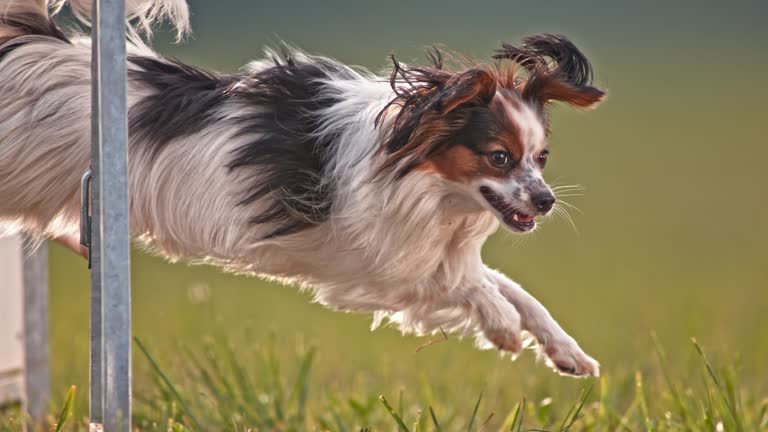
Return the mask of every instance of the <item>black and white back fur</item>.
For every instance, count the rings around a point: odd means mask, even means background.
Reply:
[[[138,32],[156,20],[169,19],[184,33],[189,15],[184,0],[129,0],[127,6],[133,26],[128,46],[130,221],[134,239],[170,259],[212,263],[228,269],[294,283],[312,291],[319,302],[335,309],[374,313],[374,327],[389,321],[405,332],[426,334],[441,330],[475,334],[480,347],[492,347],[517,355],[527,334],[534,338],[547,363],[565,375],[598,376],[598,362],[587,356],[538,301],[507,277],[483,264],[480,253],[484,240],[502,224],[514,231],[530,231],[535,225],[533,218],[550,212],[554,198],[540,174],[546,160],[547,105],[556,99],[585,109],[596,104],[604,94],[590,85],[591,69],[582,54],[565,38],[548,35],[531,36],[522,47],[507,45],[496,51],[496,66],[469,65],[466,71],[446,71],[438,52],[431,67],[413,68],[394,62],[391,78],[290,49],[268,53],[233,76],[214,73],[159,56],[140,40]],[[78,234],[79,180],[90,161],[91,53],[89,36],[62,32],[51,19],[65,0],[0,0],[0,228],[56,237]],[[88,18],[90,0],[70,1],[77,17]]]

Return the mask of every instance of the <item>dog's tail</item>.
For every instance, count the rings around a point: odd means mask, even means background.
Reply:
[[[66,40],[65,36],[52,20],[52,16],[56,15],[68,4],[76,18],[86,25],[90,23],[92,4],[93,0],[0,0],[0,45],[20,36],[31,35],[48,36],[60,39]],[[179,39],[189,32],[189,11],[185,0],[125,0],[126,19],[131,32],[136,33],[141,31],[150,36],[153,23],[166,20],[176,27]]]

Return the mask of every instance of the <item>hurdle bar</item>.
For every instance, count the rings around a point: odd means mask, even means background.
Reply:
[[[129,432],[131,428],[131,347],[130,286],[130,249],[128,207],[128,137],[126,83],[126,21],[124,0],[93,0],[92,53],[92,161],[90,187],[90,216],[87,224],[90,230],[88,235],[91,267],[91,323],[90,412],[91,430],[99,430]]]

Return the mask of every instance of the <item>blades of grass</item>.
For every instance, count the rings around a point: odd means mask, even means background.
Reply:
[[[231,382],[230,376],[225,372],[211,342],[209,340],[205,345],[203,352],[205,359],[205,364],[195,360],[199,371],[209,389],[216,396],[213,402],[216,406],[223,424],[230,420],[233,413],[244,415],[251,421],[256,420],[249,409],[242,403],[234,386]],[[194,360],[195,358],[190,351],[187,356]]]
[[[652,422],[650,416],[646,398],[643,386],[643,382],[642,375],[640,371],[636,371],[635,377],[636,387],[636,394],[639,401],[640,410],[644,420],[644,424],[646,432],[651,432],[653,429]]]
[[[309,376],[316,350],[313,346],[305,354],[302,359],[296,382],[291,394],[290,399],[295,400],[297,409],[296,414],[296,419],[297,423],[303,423],[309,384]]]
[[[380,394],[379,399],[386,409],[387,411],[397,424],[400,432],[410,432],[408,428],[398,413],[396,413],[385,397]]]
[[[617,430],[621,429],[627,432],[633,432],[633,429],[628,425],[625,417],[620,416],[618,412],[614,408],[607,407],[606,410],[609,418],[616,422],[617,426]],[[612,430],[610,427],[604,430]]]
[[[172,420],[169,420],[168,426],[167,429],[168,432],[183,432],[187,430],[183,425]]]
[[[273,405],[276,418],[281,421],[285,419],[285,415],[284,404],[285,396],[280,373],[279,362],[276,355],[275,342],[276,337],[274,333],[272,333],[269,338],[265,355],[265,361],[268,367],[269,377],[273,395]]]
[[[148,424],[156,423],[157,419],[173,420],[183,422],[184,420],[183,415],[178,415],[175,408],[176,404],[175,400],[160,379],[153,374],[150,378],[150,381],[153,385],[153,391],[146,394],[134,393],[133,396],[136,407],[133,413],[133,422],[138,430],[143,430],[148,429]]]
[[[225,356],[227,357],[227,361],[234,374],[236,384],[241,395],[245,402],[249,404],[254,404],[259,403],[253,387],[251,378],[237,359],[231,344],[225,344]]]
[[[574,403],[569,409],[569,410],[563,418],[563,420],[559,428],[560,431],[564,430],[568,421],[571,419],[572,415],[578,404],[579,403]],[[581,397],[581,392],[580,395]]]
[[[430,404],[429,408],[430,416],[431,417],[434,428],[434,432],[442,432],[442,429],[439,422],[438,423],[437,417],[434,410],[432,406]]]
[[[551,415],[553,405],[553,401],[551,397],[546,397],[539,402],[536,408],[535,413],[536,417],[541,425],[547,425],[552,422]]]
[[[426,375],[422,373],[419,378],[420,388],[422,400],[423,400],[430,404],[434,401],[434,396],[430,382]]]
[[[476,402],[471,416],[467,427],[467,432],[471,432],[473,427],[476,416],[478,412],[479,406],[481,402],[483,396],[483,392],[481,391],[478,398]]]
[[[768,425],[768,400],[764,400],[761,405],[760,409],[759,414],[756,418],[756,425],[755,430],[760,430]]]
[[[150,379],[153,384],[153,388],[156,393],[154,394],[147,395],[146,400],[147,405],[157,410],[163,418],[167,418],[175,420],[183,420],[177,417],[174,407],[176,400],[175,398],[158,374],[152,374]]]
[[[635,410],[638,408],[639,402],[636,396],[624,412],[619,419],[620,425],[621,426],[629,429],[629,418],[633,415]],[[618,416],[618,413],[615,414]]]
[[[60,413],[56,420],[55,426],[53,430],[55,432],[59,432],[62,430],[63,426],[71,414],[74,403],[76,392],[76,386],[72,385],[69,390],[66,397]]]
[[[221,388],[220,393],[226,395],[229,400],[235,402],[238,398],[238,397],[230,378],[222,368],[218,356],[216,355],[214,347],[210,341],[205,343],[204,352],[205,358],[209,367],[209,369],[213,371],[215,377]]]
[[[225,354],[230,367],[234,375],[236,384],[242,399],[243,411],[250,421],[258,423],[267,423],[268,414],[262,402],[257,398],[252,379],[238,360],[233,348],[230,344],[226,344],[225,349]]]
[[[368,423],[370,415],[376,405],[376,398],[370,398],[366,401],[360,401],[353,398],[348,398],[347,402],[349,406],[362,423]]]
[[[518,402],[513,410],[509,414],[503,423],[500,431],[513,431],[517,421],[521,408],[521,404],[522,403]]]
[[[133,337],[134,341],[147,359],[157,375],[171,392],[185,412],[185,413],[195,425],[197,429],[203,430],[203,428],[199,422],[189,409],[188,406],[168,377],[162,370],[159,365],[151,355],[148,350],[140,340],[138,337]]]
[[[740,392],[739,394],[735,365],[732,363],[726,367],[723,373],[724,382],[735,413],[738,417],[738,423],[743,427],[747,422],[744,416],[744,411]]]
[[[736,409],[735,402],[730,398],[727,390],[723,385],[717,374],[695,338],[692,338],[692,342],[703,362],[710,377],[714,383],[733,421],[737,431],[742,432],[744,431],[744,427]]]
[[[706,398],[706,405],[703,406],[704,416],[704,421],[707,427],[705,428],[708,430],[714,430],[715,426],[715,422],[716,416],[714,410],[713,402],[709,385],[706,374],[705,372],[702,372],[702,380],[705,392]]]
[[[520,416],[520,420],[517,427],[517,431],[515,432],[522,432],[523,430],[523,425],[525,417],[525,413],[527,405],[527,401],[525,397],[524,397],[521,405]]]
[[[222,392],[214,378],[211,374],[208,369],[193,353],[184,348],[184,354],[186,358],[191,364],[194,370],[197,374],[195,381],[199,381],[210,394],[208,399],[217,412],[220,420],[224,424],[228,424],[230,417],[232,411],[231,407],[235,405],[235,401],[231,400],[229,395]],[[226,408],[228,403],[230,409]]]
[[[350,397],[347,402],[352,410],[358,417],[362,419],[366,418],[367,414],[366,406],[360,402]]]
[[[608,382],[607,377],[603,376],[600,379],[600,397],[598,411],[598,427],[602,427],[609,428],[607,419],[608,415],[607,410],[608,403],[607,399],[608,389]]]
[[[317,416],[315,419],[316,423],[320,426],[320,430],[323,431],[330,431],[333,429],[328,421],[322,416]]]
[[[332,415],[333,417],[339,432],[343,432],[349,429],[345,426],[345,425],[341,417],[336,409],[332,409]]]
[[[483,432],[490,422],[496,413],[492,412],[491,413],[482,424],[481,423],[479,430],[478,428],[478,432]]]
[[[425,431],[424,426],[425,414],[424,410],[419,410],[418,415],[418,417],[414,423],[413,430],[414,428],[414,432],[423,432]]]
[[[669,372],[669,369],[666,354],[655,332],[651,332],[651,336],[664,378],[668,388],[677,406],[678,412],[684,423],[689,429],[694,429],[695,427],[693,420],[690,415],[688,406],[677,387],[674,383]]]
[[[577,401],[569,412],[573,413],[569,421],[568,417],[564,420],[560,430],[561,432],[565,432],[569,430],[575,423],[583,417],[582,411],[585,404],[588,398],[592,391],[593,386],[591,385],[587,388],[582,390],[579,397]]]
[[[429,422],[429,416],[426,410],[421,410],[420,413],[420,420],[419,424],[420,428],[423,432],[427,432],[427,426]]]

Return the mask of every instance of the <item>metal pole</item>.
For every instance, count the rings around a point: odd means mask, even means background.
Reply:
[[[97,229],[92,231],[92,227],[100,227],[100,214],[93,209],[100,208],[99,196],[94,190],[87,195],[87,189],[83,189],[83,195],[85,215],[81,215],[81,229],[87,229],[91,230],[84,238],[88,238],[87,244],[89,248],[89,262],[91,270],[90,335],[90,367],[89,416],[91,425],[102,425],[104,417],[103,408],[104,399],[103,392],[103,359],[101,310],[102,306],[102,294],[101,273],[95,270],[101,268],[100,250],[101,246],[101,236]],[[91,117],[92,141],[91,178],[98,173],[100,166],[99,160],[101,136],[100,131],[99,100],[100,89],[99,70],[99,56],[98,5],[98,0],[93,0],[92,51],[92,89],[92,106]],[[91,208],[91,224],[87,223],[89,199]]]
[[[24,361],[23,371],[24,381],[24,411],[34,425],[28,430],[36,430],[39,425],[43,424],[47,411],[50,394],[48,304],[48,258],[47,245],[44,243],[35,248],[33,243],[40,241],[24,236],[23,252],[33,250],[23,258],[23,327]]]
[[[125,0],[95,0],[93,21],[94,25],[94,52],[93,65],[94,93],[93,129],[94,139],[92,153],[93,175],[92,227],[92,273],[93,307],[101,302],[100,313],[101,355],[96,354],[96,364],[100,363],[101,371],[91,371],[101,378],[101,391],[92,387],[92,396],[103,401],[101,418],[107,432],[130,431],[131,425],[130,247],[128,213],[128,195],[126,65]],[[92,331],[99,328],[99,320],[92,322]]]

